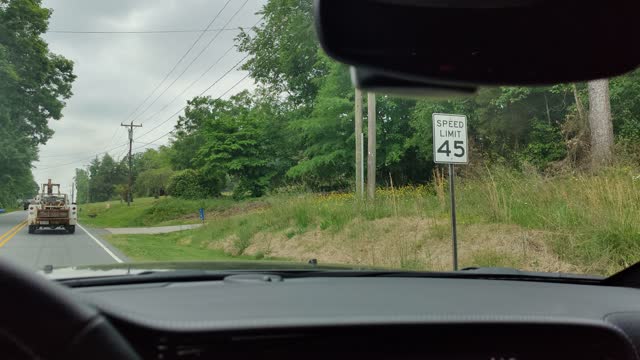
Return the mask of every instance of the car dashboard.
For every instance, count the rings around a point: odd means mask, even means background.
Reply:
[[[237,358],[318,359],[323,358],[418,359],[638,359],[637,347],[640,343],[640,291],[628,288],[578,284],[478,279],[353,277],[338,278],[328,277],[282,279],[257,274],[256,276],[229,276],[223,280],[81,287],[72,288],[80,300],[99,309],[145,359],[212,359]]]

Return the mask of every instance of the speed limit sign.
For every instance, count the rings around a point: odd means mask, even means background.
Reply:
[[[451,114],[445,114],[435,113],[432,115],[433,125],[433,139],[434,163],[455,164],[464,164],[468,163],[467,119],[465,115]]]

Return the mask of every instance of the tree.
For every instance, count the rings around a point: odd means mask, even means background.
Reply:
[[[169,182],[174,173],[170,168],[164,167],[165,168],[151,169],[141,172],[137,177],[134,185],[134,189],[137,195],[143,197],[154,196],[154,197],[166,195]]]
[[[347,67],[332,61],[323,54],[323,58],[330,67],[329,73],[324,79],[315,101],[314,109],[309,116],[295,119],[290,122],[291,133],[296,135],[297,146],[300,150],[296,164],[287,173],[289,178],[302,182],[315,189],[334,190],[347,187],[352,182],[354,170],[352,165],[354,157],[353,151],[355,144],[353,125],[354,118],[353,91]]]
[[[75,172],[76,196],[77,203],[82,204],[89,202],[88,195],[89,197],[89,184],[90,180],[88,171],[83,169],[76,169]]]
[[[277,94],[285,93],[293,106],[310,107],[321,84],[320,80],[325,76],[328,70],[324,61],[319,61],[320,51],[313,23],[313,8],[311,0],[270,0],[260,13],[263,17],[263,24],[255,29],[255,36],[243,31],[237,38],[239,51],[250,53],[250,57],[242,68],[248,70],[254,80]]]
[[[269,104],[262,103],[251,97],[246,91],[233,96],[229,101],[208,99],[209,114],[202,128],[202,132],[205,142],[198,152],[196,160],[201,166],[201,172],[214,178],[223,178],[226,174],[238,180],[234,192],[235,197],[242,197],[246,194],[255,197],[262,196],[268,188],[274,173],[272,166],[274,158],[274,142],[266,136],[270,121],[273,117]]]
[[[117,195],[115,187],[117,185],[127,183],[127,175],[128,173],[125,165],[121,163],[117,163],[109,154],[105,154],[102,159],[96,158],[92,161],[89,167],[89,173],[90,177],[89,186],[90,202],[95,202],[111,200]]]
[[[203,185],[203,179],[201,174],[194,170],[190,169],[186,169],[173,174],[168,183],[168,188],[167,188],[169,195],[176,197],[190,199],[201,199],[207,197],[212,191]]]
[[[51,53],[41,35],[46,32],[51,11],[42,7],[40,0],[0,0],[0,149],[0,179],[2,186],[0,193],[0,204],[13,204],[18,197],[33,193],[34,184],[31,172],[31,163],[37,159],[37,145],[46,143],[53,133],[48,124],[48,120],[61,118],[65,100],[71,96],[71,85],[74,79],[72,62],[58,55]]]
[[[589,103],[589,122],[591,137],[591,160],[592,169],[596,170],[604,166],[611,164],[612,160],[613,136],[613,128],[611,116],[611,109],[609,91],[609,82],[606,78],[599,80],[593,80],[588,83]]]

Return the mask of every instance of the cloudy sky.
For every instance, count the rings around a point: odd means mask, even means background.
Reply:
[[[247,54],[238,53],[233,46],[238,27],[250,28],[260,19],[256,14],[267,0],[111,0],[107,1],[87,0],[44,0],[44,6],[53,9],[49,30],[45,37],[52,51],[74,61],[77,78],[73,85],[74,95],[68,101],[61,120],[49,123],[56,133],[45,146],[41,146],[41,160],[35,164],[34,175],[39,184],[50,178],[59,183],[69,192],[75,168],[86,166],[92,158],[107,151],[117,160],[126,154],[127,133],[120,123],[133,121],[144,126],[135,130],[134,147],[137,151],[167,143],[168,137],[163,135],[172,130],[178,115],[173,115],[183,107],[187,100],[199,94],[215,83],[205,94],[216,98],[227,92],[226,97],[253,86],[246,73],[233,67]],[[200,30],[195,32],[145,33],[77,33],[82,32],[118,32],[173,31],[177,30]],[[210,23],[209,32],[201,33]]]

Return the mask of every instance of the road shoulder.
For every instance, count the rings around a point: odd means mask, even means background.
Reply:
[[[82,224],[78,224],[83,228],[77,229],[80,231],[86,230],[85,232],[91,237],[96,238],[93,240],[98,242],[98,245],[102,245],[104,251],[116,261],[125,263],[130,262],[127,256],[109,242],[108,238],[111,233],[105,230],[106,229],[96,228]]]

